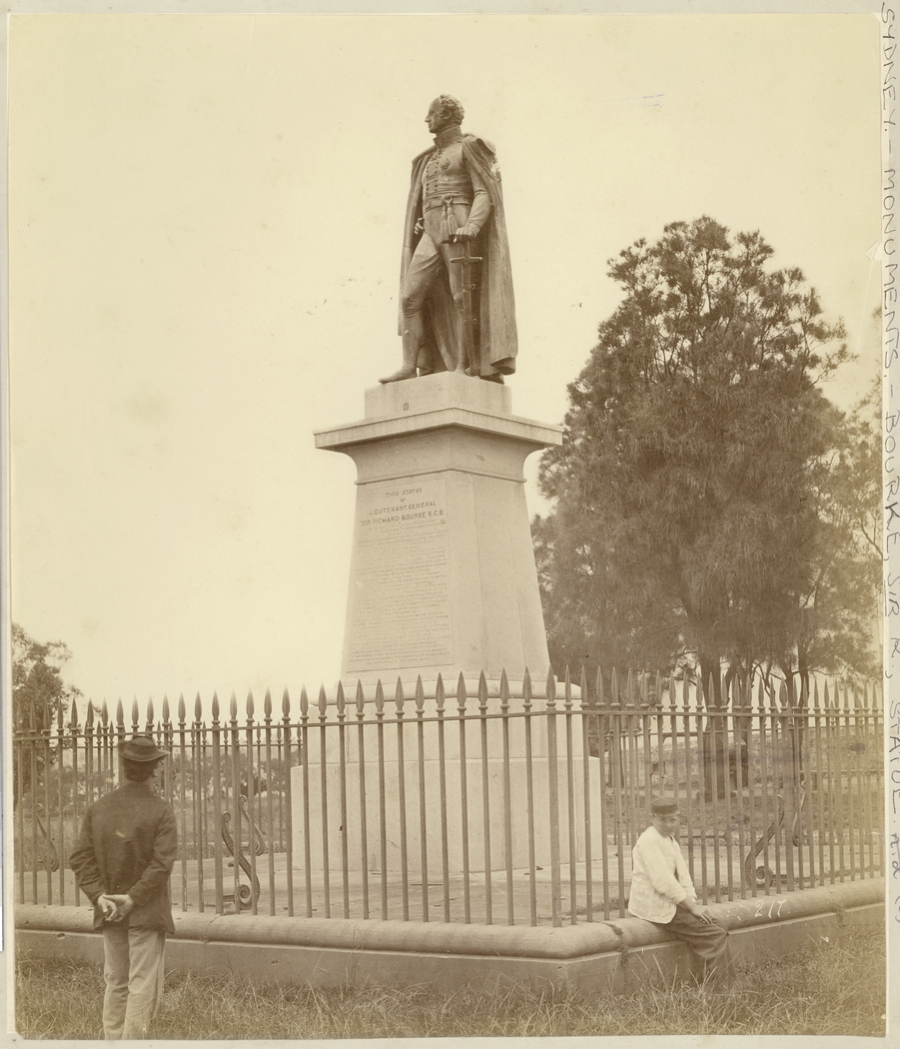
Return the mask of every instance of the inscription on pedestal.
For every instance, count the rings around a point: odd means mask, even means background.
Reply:
[[[449,602],[449,568],[445,485],[443,479],[399,484],[394,482],[365,485],[358,488],[355,551],[352,573],[345,673],[445,663],[453,659]]]

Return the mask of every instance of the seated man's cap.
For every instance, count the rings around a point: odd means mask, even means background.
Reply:
[[[653,815],[670,815],[678,812],[678,806],[675,798],[668,796],[662,796],[651,801],[651,811]]]
[[[121,757],[127,760],[140,763],[154,761],[168,756],[168,752],[157,748],[151,737],[144,735],[136,735],[131,739],[120,744],[119,751]]]

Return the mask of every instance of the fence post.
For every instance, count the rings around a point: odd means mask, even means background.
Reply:
[[[624,912],[625,902],[625,877],[624,868],[626,844],[624,822],[622,812],[622,794],[625,787],[625,777],[622,759],[622,735],[623,713],[617,672],[614,667],[611,672],[610,689],[610,716],[612,728],[610,763],[617,864],[617,879],[618,905],[620,913]]]
[[[492,924],[492,868],[490,812],[490,788],[488,758],[488,725],[487,720],[488,702],[486,678],[483,670],[479,676],[478,691],[478,701],[481,754],[483,860],[484,864],[485,890],[485,921],[488,925]]]
[[[525,745],[526,805],[527,838],[528,846],[529,909],[530,925],[537,926],[537,907],[535,833],[534,784],[532,753],[532,710],[533,690],[529,671],[526,666],[523,676],[523,702]]]
[[[272,796],[274,779],[272,772],[272,702],[270,690],[266,689],[264,700],[264,722],[266,769],[265,783],[266,789],[266,821],[267,833],[266,838],[268,866],[269,902],[269,915],[275,915],[275,855],[274,840],[275,836],[273,802]]]
[[[608,836],[607,771],[607,742],[610,738],[608,713],[604,688],[602,668],[598,665],[596,674],[595,697],[598,712],[596,721],[597,727],[597,743],[599,763],[600,805],[601,862],[603,886],[603,920],[609,920],[610,916]]]
[[[312,917],[311,848],[311,829],[309,795],[309,702],[306,688],[302,686],[300,700],[300,735],[303,819],[304,865],[306,909],[306,917]]]
[[[593,922],[593,892],[591,800],[590,751],[590,702],[585,668],[582,664],[580,680],[581,722],[582,745],[583,781],[582,787],[584,859],[585,865],[585,915],[588,922]]]
[[[178,758],[179,766],[178,783],[179,787],[181,844],[182,894],[182,911],[187,910],[187,879],[186,856],[187,851],[186,828],[186,810],[185,783],[187,771],[186,764],[185,741],[186,708],[183,696],[181,693],[178,701],[179,747]],[[194,830],[194,840],[199,843],[198,830],[195,821]],[[192,793],[197,794],[197,784],[194,780]],[[174,756],[172,761],[174,765]]]
[[[420,865],[422,892],[422,921],[429,922],[428,865],[425,760],[424,725],[424,688],[421,675],[417,675],[414,703],[415,701],[419,811]]]
[[[320,783],[322,866],[324,905],[324,917],[331,918],[330,875],[330,845],[327,788],[326,735],[327,707],[327,698],[324,687],[321,685],[318,696],[319,734]]]
[[[282,698],[283,748],[285,776],[285,789],[284,793],[286,814],[285,822],[286,826],[286,862],[288,902],[287,900],[288,916],[292,917],[294,913],[293,872],[293,827],[292,798],[293,788],[291,751],[290,699],[286,686]]]
[[[338,681],[336,696],[336,707],[338,723],[339,759],[338,763],[341,823],[341,849],[343,908],[345,918],[349,918],[349,868],[348,845],[349,830],[348,825],[346,745],[346,705],[342,681]]]
[[[467,924],[471,922],[471,903],[469,867],[468,812],[466,729],[466,707],[467,697],[464,677],[461,671],[457,683],[457,705],[459,740],[460,790],[460,821],[462,852],[464,908],[464,919]]]
[[[513,876],[512,804],[510,766],[510,693],[506,669],[501,672],[500,691],[500,706],[502,733],[504,853],[506,877],[507,912],[507,924],[514,925]]]
[[[437,718],[440,810],[441,828],[441,852],[444,922],[450,922],[449,844],[446,772],[445,747],[445,691],[442,676],[439,672],[436,684],[435,697]]]
[[[552,924],[557,927],[562,926],[561,907],[561,880],[560,857],[557,745],[556,707],[555,702],[555,681],[552,669],[548,673],[546,684],[546,701],[548,756],[548,784],[551,867],[551,906]]]
[[[401,678],[398,676],[395,689],[395,716],[397,748],[397,775],[400,852],[402,911],[403,920],[409,920],[408,836],[407,831],[406,791],[405,778],[404,715],[405,700]]]
[[[197,880],[199,896],[198,910],[202,914],[205,910],[204,860],[207,847],[214,847],[208,839],[207,786],[206,740],[205,725],[202,720],[202,705],[199,691],[195,694],[194,719],[190,730],[191,740],[191,762],[194,785],[192,811],[194,818],[194,837],[197,853]]]
[[[377,766],[378,780],[380,869],[381,881],[381,918],[385,920],[388,916],[387,868],[387,830],[384,733],[384,696],[382,683],[379,678],[376,685],[375,699],[376,719]]]
[[[214,691],[212,699],[213,775],[213,816],[214,820],[213,839],[215,890],[215,908],[218,915],[224,912],[224,881],[221,830],[222,813],[221,796],[222,772],[223,772],[221,746],[221,727],[219,721],[219,704],[217,693]]]
[[[369,919],[369,894],[368,881],[369,865],[368,842],[368,813],[366,801],[366,762],[365,739],[365,702],[362,682],[358,678],[356,687],[355,700],[357,727],[359,782],[360,842],[363,910],[363,919]]]
[[[255,706],[252,691],[248,691],[245,708],[246,712],[246,795],[243,789],[243,774],[238,786],[239,792],[238,807],[243,808],[241,801],[246,796],[247,818],[247,833],[251,883],[251,913],[255,916],[258,912],[258,889],[257,864],[258,844],[257,837],[258,831],[254,816],[254,803],[256,799],[256,778],[259,774],[254,771],[253,754],[253,743]],[[241,840],[239,837],[234,844],[237,851],[234,861],[236,871],[240,865]]]
[[[569,868],[570,920],[573,925],[577,923],[577,851],[575,801],[575,783],[573,727],[573,710],[572,689],[569,668],[566,667],[564,682],[564,701],[566,796],[566,803]]]
[[[67,868],[68,854],[65,827],[65,778],[64,773],[65,741],[62,703],[57,709],[56,738],[57,784],[59,823],[59,842],[60,860],[59,875],[60,905],[66,905],[66,885],[65,872]],[[21,776],[24,754],[19,750],[19,772]],[[79,890],[75,887],[75,903],[78,904]],[[22,789],[20,780],[19,792],[20,814]],[[24,824],[19,840],[24,842]],[[76,825],[73,829],[73,836],[79,833]],[[24,902],[24,888],[23,888],[20,902]],[[103,710],[106,713],[106,705],[104,701]]]

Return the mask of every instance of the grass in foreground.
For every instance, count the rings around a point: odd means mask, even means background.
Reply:
[[[443,994],[432,989],[318,989],[253,985],[245,979],[171,972],[167,977],[165,1000],[155,1020],[152,1037],[184,1039],[519,1036],[704,1034],[883,1035],[885,1006],[884,931],[849,930],[828,942],[806,947],[792,956],[741,969],[732,988],[704,991],[688,983],[664,989],[647,987],[627,996],[598,999],[567,991],[513,988],[500,992],[469,990]],[[103,985],[100,969],[58,961],[44,962],[21,958],[18,967],[16,995],[16,1028],[25,1038],[99,1038]]]

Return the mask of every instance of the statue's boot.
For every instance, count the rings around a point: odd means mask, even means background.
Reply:
[[[389,376],[378,379],[379,383],[384,384],[390,383],[416,377],[417,373],[415,368],[408,368],[404,366],[396,372]]]
[[[417,351],[417,341],[412,338],[410,332],[405,332],[403,339],[403,362],[401,368],[391,375],[377,380],[384,384],[416,377],[417,373],[416,367]]]

